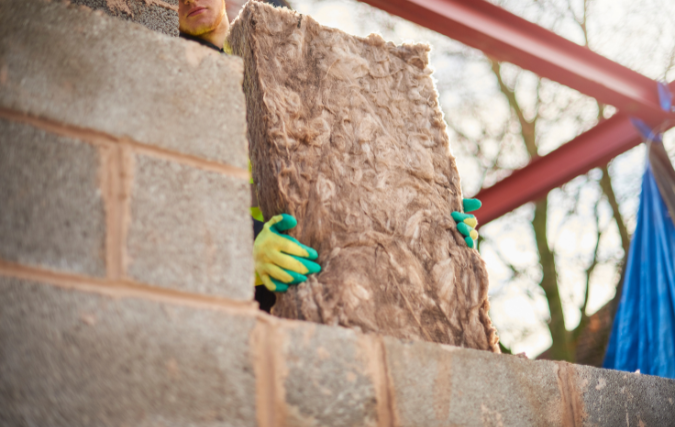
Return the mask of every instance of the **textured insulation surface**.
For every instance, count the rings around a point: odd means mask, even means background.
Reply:
[[[498,352],[497,337],[488,315],[488,279],[485,265],[477,251],[467,248],[449,213],[461,209],[461,189],[454,157],[450,153],[446,128],[428,65],[428,45],[392,45],[375,34],[363,39],[318,24],[312,18],[250,0],[233,24],[229,40],[235,53],[244,58],[250,155],[261,208],[266,218],[284,212],[296,216],[300,225],[290,234],[318,250],[323,271],[279,297],[273,313],[280,317],[306,320],[409,339],[418,339]]]

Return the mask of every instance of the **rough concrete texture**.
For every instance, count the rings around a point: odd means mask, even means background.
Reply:
[[[401,426],[423,426],[427,427],[460,425],[465,426],[570,426],[579,424],[565,424],[565,420],[573,421],[573,414],[569,412],[559,385],[561,375],[558,365],[550,362],[533,362],[513,356],[499,355],[467,349],[416,342],[405,343],[394,339],[385,338],[387,357],[387,368],[394,390],[395,416]]]
[[[575,379],[587,415],[584,425],[589,426],[675,426],[675,380],[639,374],[610,370],[598,369],[577,365],[575,369],[577,373]]]
[[[104,276],[106,272],[105,258],[105,213],[99,185],[99,154],[97,149],[88,144],[63,137],[53,135],[27,125],[9,122],[0,118],[0,258],[9,261],[35,265],[45,268],[94,276]]]
[[[385,337],[387,368],[394,393],[394,416],[398,426],[498,426],[502,427],[539,426],[675,426],[675,380],[569,364],[564,362],[532,361],[509,355],[497,355],[468,349],[417,342],[403,342]]]
[[[278,350],[284,375],[283,386],[287,408],[284,414],[285,418],[281,425],[294,426],[328,426],[333,427],[378,426],[377,403],[373,373],[370,368],[379,362],[368,348],[367,340],[349,330],[318,325],[295,323],[280,331],[283,341]]]
[[[46,425],[53,426],[252,426],[267,418],[255,413],[260,393],[276,395],[277,401],[266,400],[265,407],[257,408],[281,426],[477,426],[485,427],[558,426],[672,426],[675,419],[675,381],[666,379],[546,361],[530,361],[516,357],[422,342],[406,342],[384,337],[384,354],[376,336],[359,334],[346,329],[280,320],[256,323],[256,314],[229,315],[218,310],[183,306],[121,296],[115,298],[0,276],[0,426]],[[255,341],[254,327],[268,325],[266,342]],[[267,348],[252,355],[251,344],[255,342]],[[272,368],[262,372],[259,363]],[[254,373],[269,375],[255,379]]]
[[[247,181],[143,155],[137,155],[134,159],[130,211],[130,222],[127,235],[128,275],[142,282],[190,292],[222,296],[234,299],[249,300],[253,298],[254,286],[252,254],[253,235],[248,208],[250,204],[250,189]]]
[[[0,424],[4,426],[177,426],[255,426],[255,381],[249,353],[249,335],[254,323],[254,318],[229,316],[219,311],[167,305],[138,299],[112,298],[8,278],[0,277]]]
[[[363,39],[320,25],[310,17],[257,2],[248,2],[231,28],[229,40],[234,52],[244,57],[251,160],[261,208],[266,219],[283,212],[296,216],[299,225],[288,233],[317,250],[322,271],[278,297],[272,313],[279,316],[353,328],[357,330],[499,352],[496,335],[488,314],[488,278],[485,264],[476,250],[469,249],[450,214],[463,208],[458,169],[449,148],[449,140],[428,63],[429,45],[393,45],[375,34]]]
[[[162,35],[137,25],[82,9],[78,6],[35,0],[1,0],[0,8],[0,106],[44,117],[71,125],[103,131],[116,137],[127,137],[139,142],[244,168],[248,166],[244,96],[241,88],[243,69],[241,59],[217,53],[196,43]]]
[[[150,29],[156,31],[172,36],[178,36],[178,19],[177,10],[178,0],[71,0],[73,4],[85,5],[93,9],[101,10],[110,15],[141,24]]]

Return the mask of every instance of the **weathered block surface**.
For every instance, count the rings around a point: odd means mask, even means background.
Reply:
[[[576,375],[575,380],[585,409],[586,419],[584,425],[589,426],[670,426],[675,425],[675,380],[668,380],[657,377],[611,370],[597,369],[585,366],[575,365]]]
[[[445,126],[428,66],[428,45],[405,45],[397,47],[375,35],[363,39],[321,26],[311,18],[256,2],[249,2],[231,27],[230,42],[234,51],[244,57],[250,150],[261,208],[266,218],[284,212],[297,216],[299,225],[291,234],[318,250],[323,271],[278,298],[273,314],[406,338],[420,339],[498,352],[497,339],[488,315],[487,272],[478,252],[468,249],[450,216],[450,211],[462,209],[459,176],[449,149]]]
[[[75,0],[71,0],[73,4],[85,5],[93,9],[101,10],[110,15],[141,24],[150,29],[156,31],[172,36],[178,36],[178,19],[177,10],[178,0]]]
[[[9,261],[93,276],[104,276],[106,271],[105,258],[105,212],[99,184],[100,164],[98,149],[88,144],[68,138],[56,136],[24,124],[13,123],[0,118],[0,258]]]
[[[563,424],[564,419],[573,419],[573,413],[568,411],[561,388],[560,366],[549,362],[531,362],[514,356],[498,355],[453,347],[443,347],[427,343],[404,343],[394,339],[385,338],[387,354],[387,367],[394,391],[395,415],[402,426],[450,426],[454,425],[473,426],[554,426],[579,424]]]
[[[332,328],[320,325],[302,324],[295,323],[279,330],[280,339],[274,342],[278,347],[279,371],[285,374],[281,379],[285,397],[284,420],[281,425],[294,426],[329,426],[333,427],[372,426],[378,425],[376,384],[377,373],[372,371],[380,362],[370,350],[369,339],[342,328]]]
[[[217,295],[235,299],[249,300],[253,298],[253,264],[251,255],[252,229],[248,207],[250,203],[250,189],[247,181],[196,168],[138,154],[134,159],[130,209],[130,223],[127,237],[128,276],[138,281],[189,292]]]
[[[0,258],[93,276],[104,276],[107,261],[111,278],[124,277],[162,287],[245,300],[253,298],[253,269],[251,257],[250,193],[246,179],[247,151],[241,59],[216,55],[194,43],[172,39],[135,25],[72,6],[39,0],[0,0],[0,114],[18,121],[23,112],[37,117],[31,123],[60,134],[71,135],[104,147],[99,148],[35,130],[33,137],[12,129],[30,129],[24,125],[1,122],[9,156],[3,156],[3,185],[1,189],[6,204],[0,212]],[[120,158],[117,142],[101,133],[122,139],[125,155]],[[101,192],[109,195],[104,212]],[[155,148],[126,142],[126,137]]]
[[[670,426],[675,418],[675,381],[667,379],[589,367],[561,362],[533,361],[509,356],[420,342],[403,342],[385,337],[387,366],[394,396],[394,418],[400,426],[529,426]]]
[[[115,298],[0,276],[0,424],[10,426],[33,425],[72,426],[96,425],[173,426],[252,426],[270,419],[278,425],[297,426],[492,426],[511,427],[534,426],[603,426],[626,425],[669,426],[675,418],[675,381],[666,379],[552,362],[536,361],[425,342],[405,342],[387,337],[379,348],[379,338],[339,328],[284,321],[255,321],[262,314],[230,314],[210,308],[125,297]],[[265,343],[253,338],[258,327],[267,328]],[[259,395],[272,393],[277,400],[261,402]],[[261,364],[273,368],[261,371]]]
[[[174,306],[134,299],[116,299],[34,283],[0,277],[0,423],[4,426],[165,426],[255,426],[255,381],[249,353],[249,335],[254,323],[254,317],[233,317],[218,311]]]
[[[1,0],[0,8],[0,107],[28,113],[71,125],[98,130],[120,138],[130,138],[139,142],[247,169],[245,103],[242,91],[242,63],[240,58],[222,55],[198,44],[163,35],[124,21],[56,3],[37,0]]]

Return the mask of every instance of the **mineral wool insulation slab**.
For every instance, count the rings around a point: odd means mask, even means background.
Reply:
[[[266,219],[283,212],[296,216],[299,224],[290,234],[318,251],[322,272],[278,297],[272,314],[285,318],[306,320],[409,339],[417,339],[498,352],[497,338],[488,314],[488,279],[485,265],[477,251],[468,248],[449,213],[462,208],[460,182],[428,63],[429,45],[393,45],[375,34],[363,39],[320,25],[310,17],[250,0],[232,26],[229,40],[234,52],[244,58],[250,153],[260,206]]]

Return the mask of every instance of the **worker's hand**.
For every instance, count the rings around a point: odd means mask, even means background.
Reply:
[[[457,228],[460,233],[465,236],[465,242],[469,248],[474,248],[476,239],[478,238],[478,233],[475,229],[477,221],[474,215],[468,214],[465,212],[471,212],[479,209],[482,205],[478,199],[463,199],[463,209],[465,213],[458,212],[456,211],[451,214],[452,218],[457,222]]]
[[[319,272],[322,268],[316,263],[309,260],[316,260],[318,255],[315,250],[298,242],[294,237],[279,233],[293,228],[297,225],[297,221],[292,215],[282,214],[273,217],[265,224],[263,229],[255,240],[253,249],[256,277],[256,285],[265,285],[268,290],[275,292],[286,292],[289,286],[303,282],[307,279],[306,275]]]

